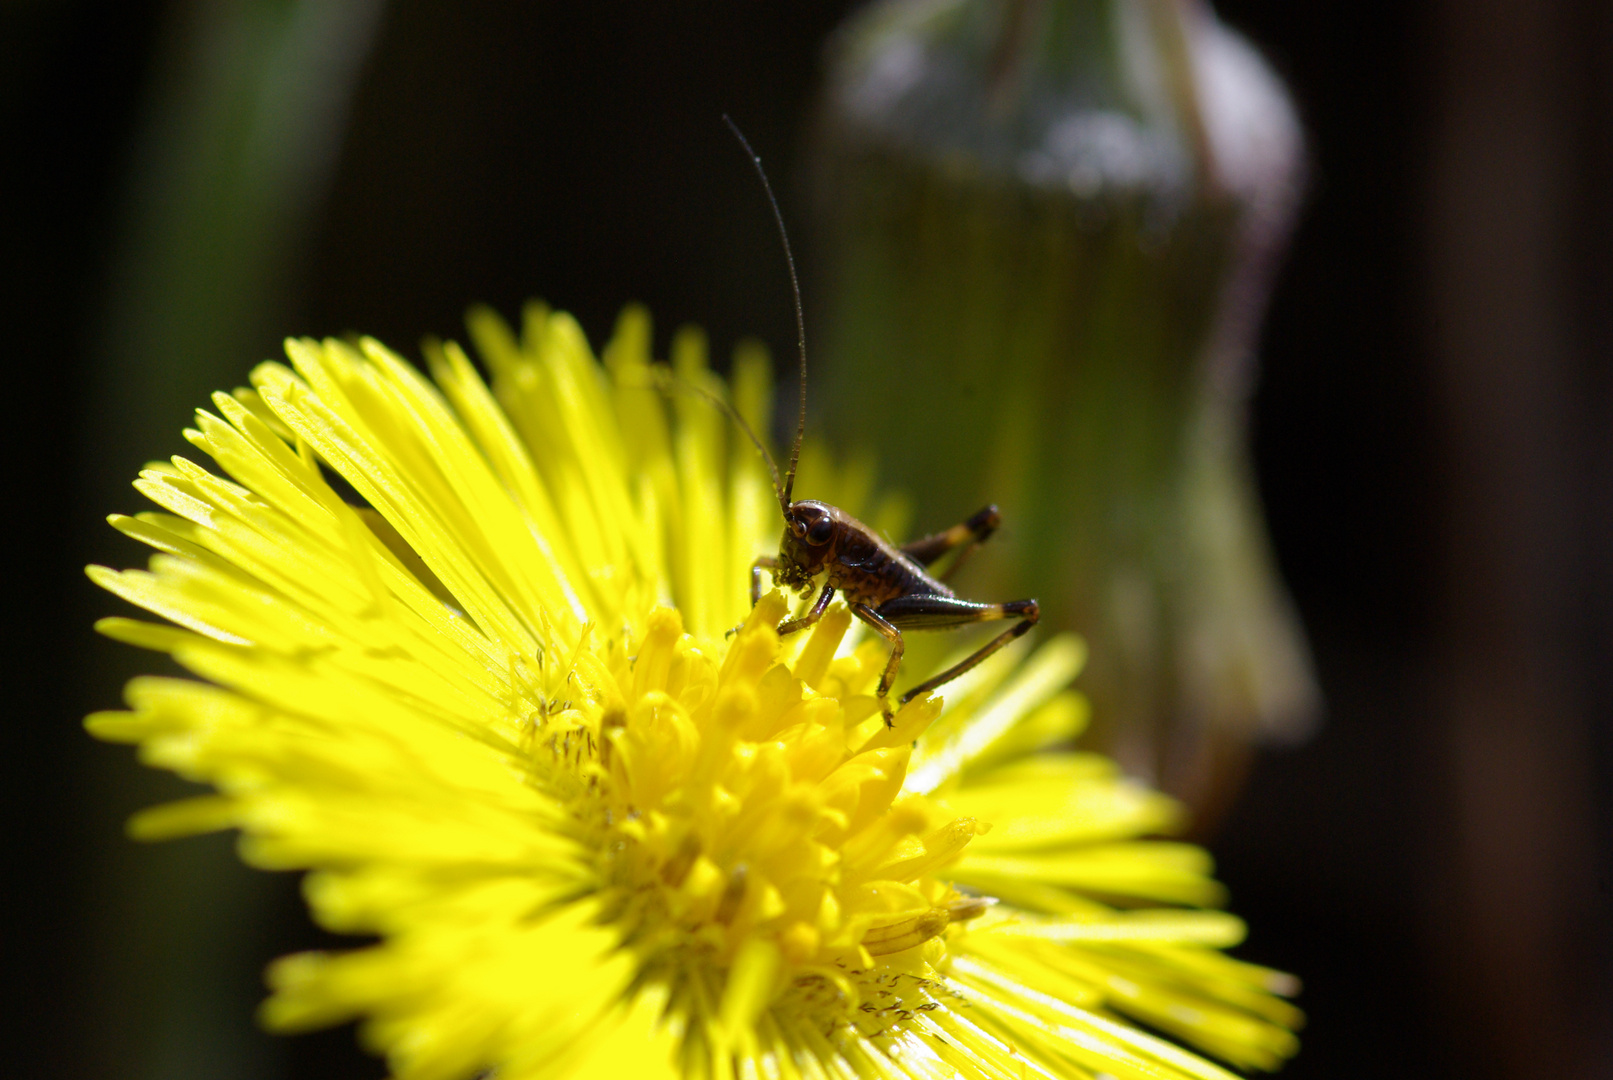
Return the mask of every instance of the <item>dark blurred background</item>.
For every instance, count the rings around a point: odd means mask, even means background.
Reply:
[[[346,1030],[288,1040],[259,1034],[250,1019],[267,959],[325,941],[303,916],[294,879],[241,869],[225,836],[138,848],[121,834],[127,814],[183,787],[82,734],[81,715],[117,705],[121,682],[159,661],[97,640],[89,624],[116,606],[82,577],[86,561],[131,565],[145,557],[101,522],[141,504],[127,484],[143,461],[185,449],[178,432],[209,389],[234,385],[287,334],[371,333],[408,352],[425,333],[460,336],[464,308],[484,300],[511,314],[530,295],[573,311],[597,344],[626,299],[650,305],[660,339],[687,320],[705,326],[720,357],[739,336],[757,333],[785,354],[793,333],[775,237],[753,180],[716,117],[732,112],[769,164],[803,245],[810,245],[801,164],[824,40],[852,3],[329,2],[7,0],[0,16],[10,506],[6,793],[8,1072],[22,1077],[380,1077]],[[1358,0],[1354,3],[1221,0],[1216,11],[1257,43],[1290,85],[1310,134],[1310,192],[1267,321],[1253,421],[1257,472],[1278,559],[1310,636],[1328,715],[1309,743],[1263,753],[1211,845],[1252,936],[1239,955],[1301,974],[1311,1023],[1290,1077],[1613,1077],[1613,864],[1608,800],[1613,674],[1613,8],[1606,0]]]

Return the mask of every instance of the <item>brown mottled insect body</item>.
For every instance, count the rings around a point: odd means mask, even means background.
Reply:
[[[791,501],[805,424],[806,350],[802,303],[794,262],[782,217],[761,163],[731,119],[723,118],[752,159],[770,202],[783,243],[794,295],[801,377],[798,422],[787,473],[781,483],[776,463],[740,415],[721,399],[712,399],[751,437],[768,466],[786,525],[777,556],[759,556],[752,566],[750,596],[753,608],[759,600],[763,571],[770,572],[776,584],[807,596],[815,587],[821,590],[809,611],[776,627],[781,637],[818,623],[837,593],[842,594],[851,612],[890,642],[891,652],[877,689],[887,725],[893,722],[892,712],[886,700],[904,654],[903,630],[950,629],[977,622],[1018,619],[1017,623],[956,664],[903,694],[902,704],[965,673],[1035,625],[1040,613],[1034,599],[988,605],[960,598],[928,568],[949,552],[962,548],[947,573],[954,571],[1001,524],[996,506],[987,506],[963,523],[898,548],[843,510],[818,500]]]

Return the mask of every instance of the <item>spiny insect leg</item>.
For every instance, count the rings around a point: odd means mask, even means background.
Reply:
[[[875,610],[862,603],[855,603],[849,606],[853,614],[873,628],[891,643],[892,650],[876,692],[887,726],[893,726],[893,713],[887,701],[890,686],[893,682],[904,652],[904,641],[899,629]]]
[[[959,568],[974,550],[994,533],[1001,523],[1001,515],[995,505],[988,505],[964,522],[945,530],[908,543],[899,550],[927,568],[947,553],[961,545],[968,545],[940,577],[945,581]]]
[[[942,597],[899,598],[884,605],[880,609],[894,624],[936,628],[976,621],[992,621],[1016,617],[1021,621],[987,643],[962,661],[906,692],[899,701],[904,704],[918,695],[935,689],[967,672],[1010,642],[1030,630],[1039,621],[1039,609],[1036,600],[1023,600],[997,604],[979,604]],[[894,605],[910,608],[919,606],[903,601],[934,601],[929,607],[936,610],[889,612]],[[946,622],[940,608],[957,605],[955,621]]]

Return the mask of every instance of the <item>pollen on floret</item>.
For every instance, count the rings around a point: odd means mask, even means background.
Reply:
[[[776,592],[763,597],[718,662],[705,645],[685,633],[679,613],[662,607],[649,616],[642,641],[616,681],[632,688],[621,722],[600,734],[609,749],[609,782],[600,829],[616,835],[599,846],[608,855],[601,870],[635,939],[656,940],[660,949],[725,970],[754,942],[765,941],[791,969],[826,964],[865,968],[873,958],[917,947],[941,934],[953,920],[945,906],[933,902],[921,880],[953,859],[981,828],[972,818],[936,823],[931,812],[899,797],[913,736],[938,713],[938,703],[918,702],[902,712],[900,730],[867,736],[861,716],[819,693],[791,669],[774,626],[786,615],[785,600]],[[845,620],[825,620],[814,629],[797,653],[821,680],[846,628]]]

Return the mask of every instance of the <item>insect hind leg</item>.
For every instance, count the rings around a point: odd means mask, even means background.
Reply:
[[[945,629],[977,622],[1018,619],[1017,623],[956,664],[903,694],[900,701],[903,705],[920,694],[935,690],[970,670],[1012,641],[1029,631],[1040,620],[1037,600],[1031,599],[995,604],[982,604],[950,597],[932,596],[910,596],[895,599],[881,606],[877,612],[898,629]]]
[[[943,580],[950,577],[964,562],[970,554],[994,533],[1001,524],[1001,515],[996,505],[988,505],[964,522],[943,531],[913,541],[901,547],[901,552],[927,568],[961,545],[967,545],[941,576]]]

